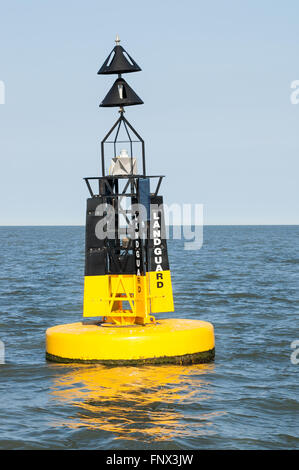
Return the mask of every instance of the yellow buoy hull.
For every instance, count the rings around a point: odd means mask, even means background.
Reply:
[[[148,363],[178,363],[182,364],[211,362],[214,358],[215,352],[214,330],[212,324],[204,321],[181,319],[163,319],[154,324],[149,324],[145,326],[137,325],[121,327],[98,323],[88,324],[81,322],[55,326],[46,330],[46,359],[58,362],[84,362],[91,363],[96,362],[106,364],[126,365]]]

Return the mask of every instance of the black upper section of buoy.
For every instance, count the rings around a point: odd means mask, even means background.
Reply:
[[[143,104],[143,101],[139,97],[123,78],[118,78],[113,85],[102,102],[101,101],[100,107],[114,107],[119,106],[119,107]]]
[[[120,40],[118,36],[116,38],[116,45],[99,70],[98,74],[118,74],[118,78],[114,83],[109,91],[101,103],[99,107],[120,107],[122,112],[124,112],[123,107],[128,106],[143,104],[143,102],[140,98],[121,76],[122,73],[136,72],[141,70],[140,68],[131,56],[125,51],[123,47],[119,45]]]
[[[141,69],[131,56],[127,53],[123,47],[119,45],[116,45],[107,58],[98,72],[98,74],[120,74],[125,73],[136,72],[141,71]]]

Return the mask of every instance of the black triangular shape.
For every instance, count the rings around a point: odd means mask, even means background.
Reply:
[[[102,102],[101,101],[100,107],[106,107],[127,106],[134,105],[143,104],[143,102],[123,78],[118,78],[113,85]]]
[[[141,69],[131,56],[127,53],[123,47],[119,45],[116,45],[107,58],[102,66],[98,72],[98,74],[117,74],[134,72],[141,71]]]

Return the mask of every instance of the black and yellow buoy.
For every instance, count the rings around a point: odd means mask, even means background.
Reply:
[[[80,322],[55,326],[46,330],[46,359],[58,362],[93,362],[122,365],[152,363],[177,363],[181,364],[211,362],[214,358],[215,347],[213,325],[207,322],[187,319],[168,319],[156,320],[153,314],[174,311],[173,297],[167,250],[162,196],[158,194],[163,176],[146,176],[144,141],[124,116],[124,107],[144,103],[120,75],[142,70],[120,45],[118,36],[115,46],[98,73],[103,74],[117,74],[118,78],[100,105],[102,107],[119,107],[120,116],[101,142],[102,176],[84,178],[91,197],[87,199],[86,228],[86,252],[83,315],[84,320]],[[113,149],[113,156],[108,172],[105,161],[105,152],[108,145]],[[139,150],[142,171],[138,172],[139,163],[133,151],[137,146]]]

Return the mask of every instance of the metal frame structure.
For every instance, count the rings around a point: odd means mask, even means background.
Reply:
[[[114,157],[117,157],[116,147],[116,143],[130,143],[131,168],[131,173],[133,176],[133,143],[141,143],[142,149],[142,176],[145,177],[146,175],[145,152],[145,144],[142,138],[130,123],[124,116],[124,111],[122,107],[120,110],[120,116],[109,131],[101,142],[101,154],[102,172],[102,176],[105,176],[105,144],[114,144]],[[117,141],[120,129],[123,124],[124,128],[128,137],[128,140],[122,141]],[[108,141],[109,137],[116,128],[117,128],[115,137],[113,141]],[[132,139],[129,129],[131,130],[138,140]]]
[[[164,175],[146,176],[145,144],[143,139],[124,115],[124,107],[144,103],[122,78],[122,84],[117,86],[117,80],[100,106],[118,106],[120,115],[101,142],[101,168],[102,176],[84,177],[90,196],[87,202],[86,225],[86,250],[84,300],[83,316],[102,316],[104,322],[122,325],[136,323],[144,324],[155,321],[151,313],[174,310],[166,241],[159,235],[159,249],[151,238],[151,217],[152,207],[163,205],[163,198],[158,194]],[[120,81],[121,73],[140,70],[135,61],[131,67],[117,39],[114,58],[111,63],[107,59],[98,74],[118,74]],[[106,144],[113,145],[114,164],[117,157],[117,147],[123,143],[129,144],[130,152],[130,165],[124,164],[119,173],[117,167],[106,175],[105,166],[105,154]],[[140,157],[142,162],[142,170],[139,174],[133,164],[138,155],[132,152],[135,144],[141,145]],[[160,227],[164,224],[163,206],[155,213],[155,222]],[[100,221],[103,230],[99,239],[97,236],[96,227]],[[113,219],[105,218],[105,214],[113,209]],[[125,209],[122,205],[123,198],[130,202]],[[129,92],[126,97],[122,87]],[[151,191],[150,182],[155,183]],[[163,233],[158,228],[155,233]],[[143,212],[141,206],[147,208]],[[124,224],[120,223],[123,216]]]

